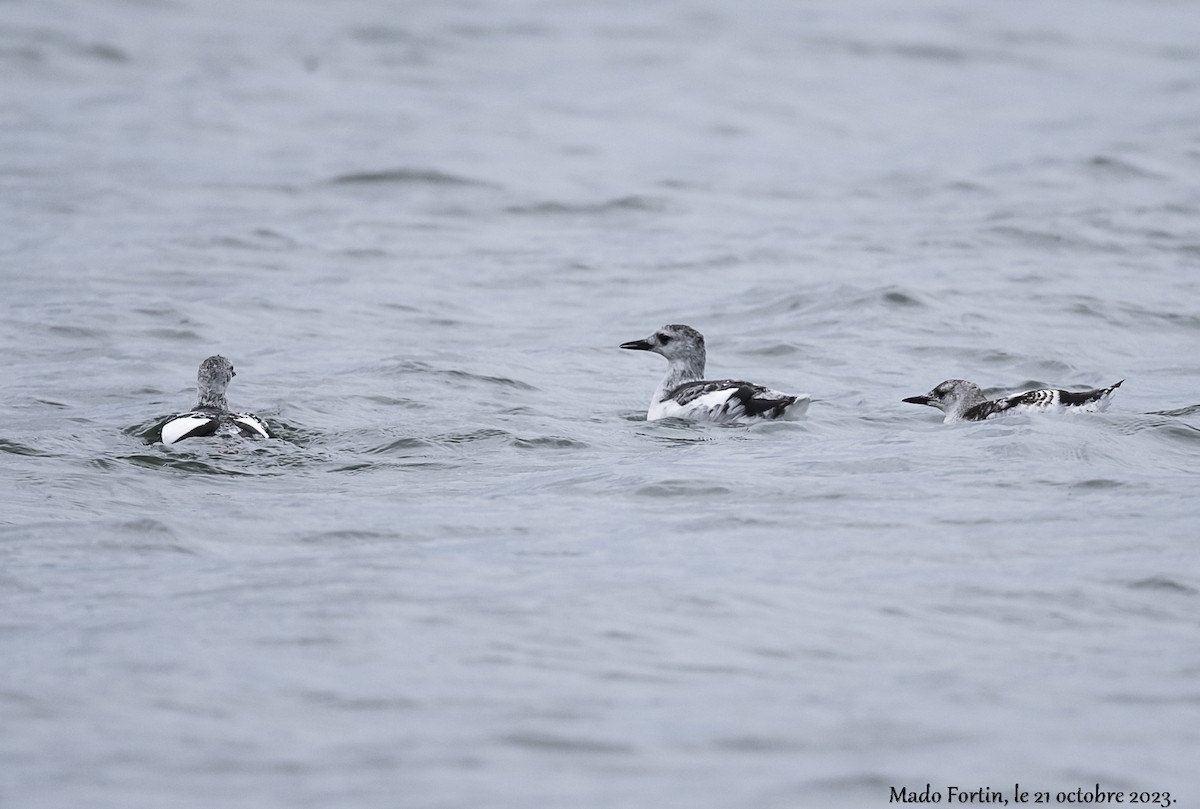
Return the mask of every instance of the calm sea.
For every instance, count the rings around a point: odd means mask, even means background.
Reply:
[[[885,807],[896,789],[1037,791],[1170,792],[1178,807],[1200,806],[1200,500],[1200,8],[1171,0],[963,3],[956,0],[652,1],[2,0],[0,37],[0,807],[207,809],[218,807],[761,809]],[[709,371],[815,397],[806,419],[747,428],[644,421],[664,361],[615,348],[666,323],[689,323],[708,336]],[[1045,384],[1078,389],[1126,380],[1109,413],[943,426],[937,412],[899,401],[956,376],[1000,394]],[[196,365],[217,352],[236,364],[230,404],[265,418],[278,437],[264,442],[153,442],[160,420],[193,404]]]

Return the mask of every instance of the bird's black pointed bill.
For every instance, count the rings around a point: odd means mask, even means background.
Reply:
[[[644,340],[638,340],[626,342],[618,346],[622,349],[639,350],[651,350],[652,346],[648,341],[643,339]]]
[[[902,401],[906,403],[918,404],[923,405],[927,405],[931,403],[931,397],[927,395],[921,395],[905,398]]]

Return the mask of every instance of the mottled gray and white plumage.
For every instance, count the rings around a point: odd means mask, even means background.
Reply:
[[[1058,389],[1037,389],[989,401],[979,387],[973,383],[958,378],[941,382],[927,394],[905,398],[904,402],[935,407],[945,412],[944,423],[985,420],[1006,413],[1029,412],[1071,412],[1082,413],[1101,412],[1107,409],[1114,391],[1125,381],[1120,381],[1109,387],[1075,392]]]
[[[665,325],[647,338],[623,343],[619,348],[654,352],[664,356],[669,362],[667,373],[653,395],[647,414],[647,420],[651,421],[669,417],[727,422],[742,422],[777,419],[802,413],[810,402],[809,394],[791,395],[751,383],[734,379],[703,380],[706,361],[705,341],[702,334],[688,325]]]
[[[197,403],[193,410],[173,417],[161,428],[161,439],[164,444],[172,444],[188,438],[214,436],[269,437],[266,425],[254,415],[229,412],[226,391],[235,373],[232,363],[221,355],[207,357],[200,365],[197,376]]]

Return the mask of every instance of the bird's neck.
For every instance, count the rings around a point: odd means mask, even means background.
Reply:
[[[989,401],[981,392],[971,391],[970,393],[963,396],[955,402],[951,408],[946,411],[946,422],[959,421],[965,420],[967,413],[977,406],[984,404]]]
[[[685,383],[702,380],[705,367],[705,357],[701,355],[685,358],[677,358],[670,360],[667,373],[660,384],[656,393],[655,400],[660,401],[665,399],[669,393]]]
[[[198,390],[198,403],[196,409],[201,409],[228,410],[228,406],[226,396],[224,391],[201,387]]]

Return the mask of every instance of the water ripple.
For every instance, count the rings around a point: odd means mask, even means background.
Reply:
[[[333,177],[325,181],[326,184],[337,185],[377,186],[382,185],[431,185],[440,186],[497,187],[494,183],[432,169],[410,168],[396,168],[390,169],[345,173]]]
[[[1195,595],[1198,591],[1194,588],[1166,576],[1153,576],[1133,581],[1128,585],[1131,589],[1144,590],[1150,590],[1174,593],[1185,595]]]
[[[567,215],[600,215],[618,212],[664,212],[667,208],[666,200],[644,196],[632,195],[599,202],[571,203],[551,201],[508,207],[506,212],[521,215],[558,216]]]
[[[507,745],[543,752],[560,753],[585,753],[610,755],[631,754],[636,751],[630,744],[606,741],[578,736],[533,732],[519,732],[501,736],[500,741]]]
[[[17,442],[6,439],[0,439],[0,452],[9,454],[36,457],[45,454],[33,448]]]

